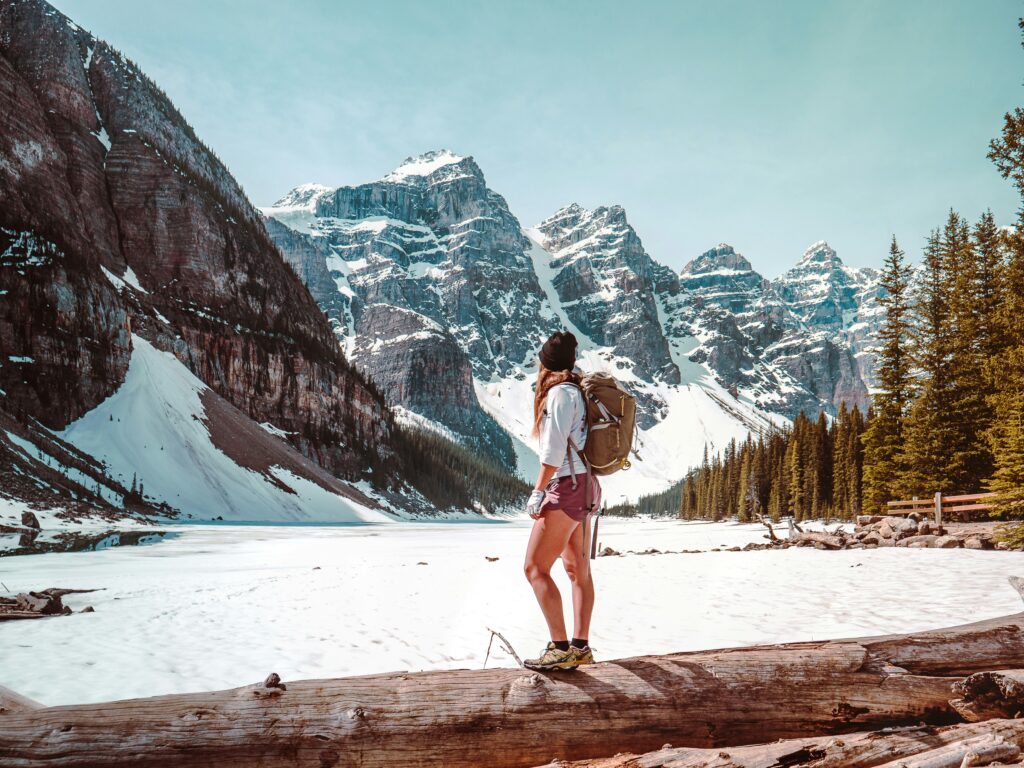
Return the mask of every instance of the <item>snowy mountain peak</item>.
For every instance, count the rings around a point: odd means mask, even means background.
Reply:
[[[560,209],[533,228],[546,238],[555,237],[577,230],[586,230],[588,235],[593,235],[599,229],[629,228],[630,233],[635,235],[627,220],[626,212],[621,205],[599,206],[593,209],[589,209],[574,202]]]
[[[325,185],[314,183],[308,183],[296,187],[273,204],[272,208],[306,208],[314,211],[318,199],[325,194],[331,192],[332,188]]]
[[[534,230],[542,234],[555,229],[562,229],[573,226],[581,220],[585,215],[589,215],[590,211],[577,203],[574,202],[560,208],[547,218],[535,226]]]
[[[460,156],[446,149],[432,151],[416,156],[408,157],[393,171],[383,178],[383,181],[403,182],[411,178],[420,178],[427,177],[447,166],[461,163],[467,159],[472,162],[472,158]]]
[[[834,249],[824,240],[819,240],[808,247],[805,251],[800,262],[802,264],[810,262],[821,263],[833,263],[842,264]]]
[[[751,262],[741,254],[737,253],[733,247],[725,243],[720,243],[719,245],[705,252],[685,265],[682,271],[682,275],[696,275],[711,272],[720,272],[724,270],[730,270],[737,273],[753,271]]]

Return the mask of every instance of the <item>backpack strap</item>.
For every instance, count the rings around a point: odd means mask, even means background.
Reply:
[[[582,460],[585,466],[585,471],[588,476],[590,475],[590,466],[581,447],[575,445],[574,441],[570,437],[567,444],[566,457],[569,464],[571,480],[574,491],[577,486],[577,475],[573,458],[573,451]],[[578,381],[571,380],[563,383],[576,388],[580,394],[583,407],[583,426],[588,429],[586,395]]]
[[[584,483],[585,481],[584,500],[585,513],[584,522],[584,534],[582,538],[581,553],[583,559],[587,559],[587,536],[588,528],[593,509],[593,480],[592,469],[590,463],[586,458],[585,454],[577,448],[574,442],[570,436],[569,441],[569,450],[567,450],[569,457],[570,469],[573,474],[573,487],[576,488],[576,477],[571,455],[571,450],[576,450],[579,454],[585,465]]]

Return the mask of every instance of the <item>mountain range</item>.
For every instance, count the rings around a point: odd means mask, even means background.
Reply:
[[[571,329],[580,341],[582,368],[610,370],[639,397],[640,463],[613,483],[627,496],[658,490],[682,476],[708,450],[719,450],[731,439],[784,423],[801,411],[835,413],[840,403],[865,407],[873,380],[871,340],[880,320],[878,271],[848,268],[825,241],[813,243],[791,270],[769,281],[729,245],[721,244],[694,258],[678,273],[651,258],[620,206],[566,206],[532,228],[523,228],[501,195],[489,188],[475,159],[440,150],[409,158],[381,180],[355,186],[301,185],[262,211],[268,232],[330,319],[339,342],[357,368],[379,385],[402,418],[434,428],[484,450],[528,477],[538,466],[530,448],[531,388],[539,345],[554,329]]]
[[[872,382],[872,337],[879,320],[877,273],[846,267],[824,241],[811,247],[790,272],[769,282],[727,244],[712,248],[676,272],[650,258],[622,208],[567,206],[532,228],[524,228],[472,159],[443,149],[408,159],[379,181],[353,186],[302,185],[260,211],[161,90],[130,61],[41,0],[0,0],[0,481],[4,498],[67,509],[69,515],[99,511],[242,520],[373,520],[431,514],[477,514],[480,504],[439,502],[437,479],[417,481],[436,458],[409,436],[424,428],[526,478],[538,467],[530,436],[535,353],[547,334],[564,327],[577,334],[583,367],[609,369],[635,392],[640,402],[639,462],[611,481],[612,499],[657,490],[677,479],[708,450],[786,421],[801,410],[833,412],[842,401],[863,406]]]

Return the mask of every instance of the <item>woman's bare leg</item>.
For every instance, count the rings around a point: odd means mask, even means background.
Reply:
[[[549,628],[550,639],[554,641],[567,641],[561,597],[557,587],[550,575],[551,568],[561,552],[565,549],[575,529],[579,527],[579,523],[573,520],[563,510],[548,510],[543,516],[534,522],[527,550],[524,571],[534,591]]]
[[[590,525],[589,521],[585,524],[578,524],[561,554],[563,565],[572,584],[572,597],[574,624],[573,638],[588,639],[595,598],[595,592],[590,565],[589,552],[585,551]]]

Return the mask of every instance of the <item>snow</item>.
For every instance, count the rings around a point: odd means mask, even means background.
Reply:
[[[154,531],[163,530],[148,520],[144,521],[128,518],[121,519],[113,524],[101,515],[92,516],[79,509],[74,517],[68,517],[63,509],[36,509],[22,501],[6,498],[0,495],[0,524],[20,526],[22,513],[30,510],[35,515],[41,526],[41,532],[37,544],[56,539],[60,535],[71,532],[94,535],[109,531],[114,527],[120,532],[143,530]],[[20,534],[0,534],[0,552],[20,547]],[[0,572],[6,573],[6,564],[18,561],[10,560],[0,560]],[[32,454],[34,458],[40,458],[33,446]],[[90,481],[90,487],[94,487],[94,481]]]
[[[137,277],[132,268],[128,266],[122,278],[125,282],[137,291],[145,294],[149,294],[140,284]]]
[[[632,467],[607,478],[605,484],[605,498],[611,504],[637,499],[641,495],[659,492],[683,477],[688,469],[700,463],[706,445],[711,455],[723,449],[731,439],[744,440],[753,425],[760,431],[785,423],[785,419],[757,410],[749,398],[737,400],[717,382],[705,367],[688,359],[700,341],[693,337],[670,337],[670,352],[682,376],[682,385],[645,382],[634,374],[632,361],[615,355],[610,347],[599,346],[570,321],[552,283],[557,272],[551,265],[552,255],[541,246],[545,236],[537,228],[524,231],[532,243],[529,251],[547,306],[560,325],[575,334],[579,342],[578,359],[582,371],[608,371],[636,394],[643,392],[662,404],[665,417],[648,430],[638,430],[637,445],[640,459],[632,459]],[[518,459],[518,474],[531,483],[539,468],[535,439],[531,438],[534,370],[526,366],[521,377],[493,378],[489,381],[475,380],[476,393],[481,406],[511,434]],[[664,329],[669,324],[665,308],[657,301],[659,321]]]
[[[269,422],[262,422],[258,425],[270,434],[283,439],[286,439],[290,433],[276,426]]]
[[[126,267],[125,273],[122,277],[118,277],[102,265],[101,269],[106,277],[115,287],[120,294],[127,286],[141,293],[148,294],[148,292],[141,286],[136,275],[131,267]]]
[[[109,152],[112,145],[108,134],[105,127],[101,126],[97,131],[93,133],[105,148]]]
[[[396,169],[384,177],[384,181],[402,182],[411,177],[423,177],[428,176],[442,167],[460,162],[465,158],[445,149],[429,152],[421,156],[408,158]]]
[[[98,552],[33,555],[0,560],[4,585],[12,592],[54,585],[105,590],[64,598],[76,611],[91,604],[96,612],[33,622],[8,622],[0,635],[0,658],[4,659],[5,686],[51,706],[250,685],[276,670],[286,680],[410,670],[482,667],[491,627],[504,633],[521,656],[539,651],[546,639],[542,617],[521,569],[530,523],[526,520],[488,524],[394,524],[387,526],[177,526],[178,536],[152,546],[113,548]],[[591,638],[598,660],[749,644],[877,635],[944,627],[1020,611],[1020,599],[1005,581],[1008,574],[1024,574],[1024,553],[889,548],[864,551],[823,552],[811,549],[608,557],[593,562],[598,593]],[[600,542],[617,550],[702,549],[762,540],[763,527],[747,525],[608,519],[600,522]],[[513,662],[494,648],[489,666],[510,666]],[[556,564],[555,577],[568,603],[567,579]],[[62,659],[74,665],[74,675],[62,664],[40,663],[40,659]]]
[[[343,498],[278,467],[270,467],[269,474],[295,491],[291,494],[266,475],[241,467],[212,443],[200,394],[209,389],[170,353],[159,351],[143,338],[132,335],[133,351],[125,381],[114,394],[58,434],[81,450],[106,463],[110,475],[129,487],[134,474],[144,486],[146,496],[204,520],[220,516],[235,521],[299,521],[352,522],[388,520],[385,515]]]

